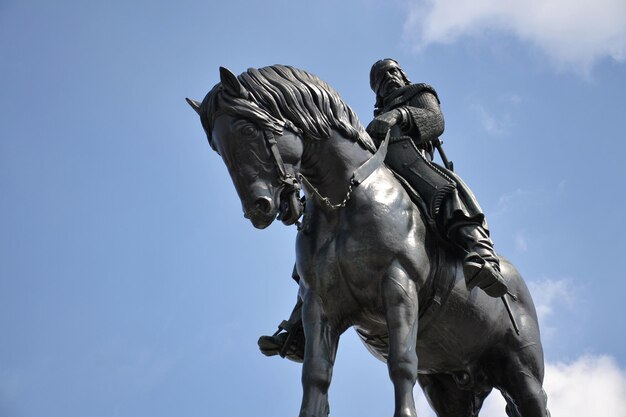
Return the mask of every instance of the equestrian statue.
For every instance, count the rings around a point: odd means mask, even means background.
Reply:
[[[281,64],[247,71],[238,76],[220,67],[220,81],[201,102],[186,99],[198,114],[211,147],[222,157],[241,200],[244,214],[256,228],[266,228],[277,218],[287,225],[297,225],[295,279],[299,285],[298,301],[291,315],[273,336],[260,337],[259,346],[266,355],[279,354],[302,363],[303,397],[299,417],[326,417],[329,413],[328,392],[340,336],[352,326],[372,354],[387,363],[395,395],[395,417],[416,417],[413,388],[418,381],[438,417],[477,417],[486,396],[495,388],[505,397],[508,417],[548,417],[547,400],[543,387],[544,363],[536,313],[528,288],[513,265],[495,253],[484,215],[469,187],[454,173],[438,139],[445,128],[436,91],[427,84],[412,84],[396,61],[387,58],[372,65],[369,82],[376,96],[375,117],[365,130],[352,110],[329,85],[310,73]],[[444,166],[432,162],[435,149],[440,152]]]

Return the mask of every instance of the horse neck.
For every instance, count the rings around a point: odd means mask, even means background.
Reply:
[[[339,203],[345,198],[351,178],[356,169],[371,157],[372,153],[353,140],[344,137],[334,130],[329,139],[315,142],[307,141],[305,145],[304,154],[302,159],[301,172],[319,192],[333,203]]]

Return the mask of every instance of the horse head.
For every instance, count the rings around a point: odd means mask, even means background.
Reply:
[[[211,147],[221,156],[228,170],[241,202],[245,217],[249,219],[256,228],[262,229],[267,227],[277,218],[287,225],[294,224],[300,216],[303,209],[299,194],[300,186],[296,177],[303,151],[303,142],[299,135],[285,126],[289,123],[271,116],[256,103],[254,98],[250,93],[229,70],[220,67],[220,76],[221,82],[214,87],[202,103],[187,99],[188,102],[200,116]]]

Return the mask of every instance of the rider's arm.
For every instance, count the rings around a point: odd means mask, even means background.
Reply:
[[[437,97],[430,92],[425,91],[412,98],[409,104],[398,108],[401,113],[401,118],[400,125],[401,129],[414,139],[415,143],[421,143],[428,142],[437,138],[444,132],[444,120]]]

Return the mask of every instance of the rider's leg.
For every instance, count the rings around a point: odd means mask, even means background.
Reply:
[[[441,228],[450,241],[458,246],[465,252],[464,267],[464,273],[469,290],[476,286],[484,290],[487,294],[493,297],[498,297],[503,295],[507,292],[507,288],[500,272],[499,260],[494,250],[485,221],[485,216],[475,196],[462,179],[452,172],[448,172],[455,180],[457,187],[446,198],[442,205],[438,220]]]
[[[296,303],[288,320],[284,320],[279,324],[278,329],[272,336],[261,336],[258,340],[258,344],[259,348],[264,355],[269,356],[279,355],[287,358],[293,361],[301,363],[304,357],[304,349],[305,341],[301,318],[302,310],[302,300],[298,295]],[[295,264],[292,273],[292,277],[298,284],[300,279]]]
[[[457,225],[451,229],[454,242],[462,248],[466,253],[463,269],[467,284],[470,289],[477,286],[484,290],[487,294],[493,297],[499,297],[507,293],[507,289],[506,284],[500,270],[499,260],[487,231],[481,224],[468,222]]]

